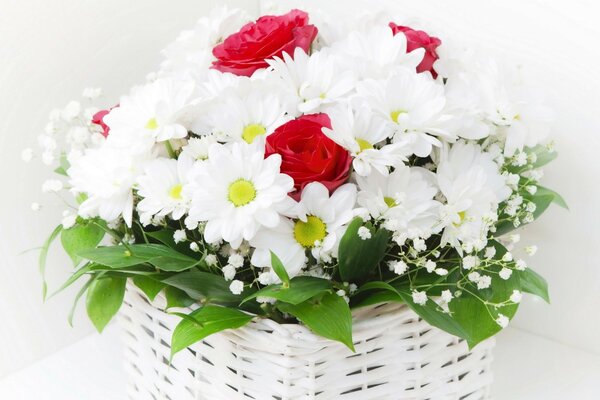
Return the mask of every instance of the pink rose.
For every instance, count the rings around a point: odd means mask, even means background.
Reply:
[[[228,72],[237,75],[250,76],[257,70],[268,66],[266,60],[275,57],[281,57],[284,51],[293,56],[295,48],[300,47],[307,53],[318,32],[316,27],[308,24],[309,18],[306,12],[298,10],[293,10],[282,16],[262,16],[255,22],[249,23],[242,27],[240,31],[229,36],[220,44],[213,49],[213,54],[217,60],[213,62],[213,68],[223,72]]]
[[[425,49],[425,54],[423,59],[417,67],[417,72],[422,73],[420,72],[430,71],[433,77],[437,79],[437,74],[433,67],[434,63],[439,57],[436,51],[437,47],[441,45],[442,41],[438,38],[430,36],[425,31],[415,30],[406,26],[399,26],[392,22],[389,25],[395,35],[401,31],[406,37],[407,41],[407,52],[410,52],[416,49],[421,48]]]

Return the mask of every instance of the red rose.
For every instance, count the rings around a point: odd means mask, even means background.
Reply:
[[[104,121],[104,117],[109,114],[109,113],[112,109],[110,110],[103,110],[99,111],[93,115],[91,123],[98,125],[102,128],[102,135],[106,138],[110,132],[110,128],[106,125]]]
[[[291,195],[298,200],[302,189],[310,182],[320,182],[332,192],[346,181],[348,177],[352,160],[351,156],[348,151],[334,142],[321,131],[323,127],[331,128],[331,123],[327,114],[319,114],[305,115],[290,121],[276,129],[266,140],[266,157],[272,154],[280,154],[282,158],[281,172],[293,177],[295,190]]]
[[[308,24],[309,18],[307,13],[299,10],[293,10],[283,16],[263,16],[256,21],[249,23],[242,27],[240,31],[229,36],[220,44],[213,49],[213,54],[217,60],[213,62],[213,68],[223,72],[229,72],[237,75],[250,76],[257,70],[268,66],[266,60],[275,57],[281,57],[284,51],[293,56],[295,47],[300,47],[307,53],[318,32],[316,27]]]
[[[392,22],[389,25],[395,35],[400,32],[405,34],[407,41],[407,52],[410,52],[418,48],[425,48],[425,54],[423,59],[417,67],[417,72],[421,73],[427,71],[431,72],[432,76],[436,78],[437,74],[433,67],[434,62],[439,58],[436,51],[437,47],[441,45],[441,40],[438,38],[430,36],[425,31],[415,30],[406,26],[399,26]]]

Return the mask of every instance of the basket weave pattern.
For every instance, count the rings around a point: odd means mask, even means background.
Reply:
[[[130,377],[128,395],[131,400],[335,400],[426,400],[476,400],[489,399],[493,339],[483,342],[470,352],[464,342],[430,326],[404,305],[388,304],[357,310],[354,314],[355,354],[339,343],[316,336],[303,326],[290,324],[282,325],[269,320],[254,322],[243,328],[215,334],[177,354],[169,367],[171,333],[180,319],[162,311],[135,288],[129,286],[121,316],[126,348],[126,367]]]

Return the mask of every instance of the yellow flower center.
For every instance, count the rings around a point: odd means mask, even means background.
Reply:
[[[157,118],[152,118],[150,119],[149,119],[145,127],[146,129],[153,130],[158,128],[158,123],[156,119]]]
[[[310,215],[312,216],[307,216],[307,220],[306,222],[298,220],[294,226],[294,237],[299,244],[306,248],[310,248],[314,247],[316,241],[322,241],[326,236],[326,225],[320,218]]]
[[[400,109],[398,110],[392,111],[390,114],[390,118],[396,123],[398,123],[399,116],[402,114],[406,113],[407,111]]]
[[[395,199],[386,196],[385,198],[384,196],[384,201],[388,207],[392,208],[393,207],[397,205]]]
[[[242,135],[243,140],[250,144],[251,143],[252,143],[257,136],[263,135],[266,133],[266,129],[263,125],[259,124],[248,124],[244,129]]]
[[[375,147],[372,144],[365,140],[357,137],[356,142],[359,145],[360,151],[361,152],[365,150],[372,149]]]
[[[181,200],[182,198],[182,185],[180,184],[178,184],[174,186],[169,190],[169,197],[170,197],[175,200]]]
[[[244,179],[239,179],[231,184],[229,187],[228,196],[229,201],[235,205],[233,206],[240,207],[246,205],[252,201],[256,198],[256,191],[254,186],[252,182]]]
[[[462,212],[458,212],[459,217],[459,221],[458,223],[454,223],[454,226],[458,227],[458,226],[462,225],[462,224],[465,220],[467,216],[466,213],[466,211],[460,211]]]

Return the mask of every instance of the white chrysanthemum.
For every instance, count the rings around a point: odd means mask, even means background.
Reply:
[[[402,233],[405,239],[410,238],[427,237],[433,233],[434,226],[438,222],[440,203],[433,199],[438,190],[434,183],[434,177],[432,173],[422,168],[416,167],[408,167],[403,165],[398,167],[388,176],[384,176],[376,172],[367,177],[356,177],[359,188],[358,204],[367,209],[372,217],[376,219],[382,218],[386,220],[386,226],[389,230]]]
[[[324,51],[314,52],[309,56],[299,47],[295,49],[293,58],[285,52],[282,59],[277,57],[272,60],[267,60],[276,76],[282,79],[285,87],[292,96],[296,98],[298,111],[302,113],[318,112],[321,107],[338,101],[355,88],[355,80],[351,71],[338,68],[335,57]]]
[[[207,110],[205,116],[200,117],[211,132],[215,134],[218,139],[224,141],[244,141],[251,144],[257,136],[267,136],[289,119],[288,112],[289,107],[282,101],[276,86],[267,84],[262,81],[255,82],[243,81],[243,83],[230,88],[220,95]]]
[[[211,145],[217,142],[216,138],[212,135],[208,135],[198,138],[190,138],[187,143],[187,144],[183,146],[181,151],[180,158],[188,158],[192,160],[199,161],[206,160],[208,157],[208,152]]]
[[[435,67],[446,80],[447,111],[456,116],[455,125],[457,133],[462,137],[469,139],[480,139],[492,134],[498,134],[505,138],[505,154],[510,156],[527,146],[531,147],[544,142],[548,136],[553,116],[548,108],[542,105],[541,98],[535,97],[521,86],[517,72],[507,68],[500,68],[494,60],[470,49],[453,48],[447,44],[440,47],[440,59]]]
[[[99,148],[87,150],[84,155],[74,160],[68,172],[70,178],[71,190],[74,194],[85,194],[87,198],[79,207],[78,214],[85,218],[98,216],[108,222],[113,222],[122,216],[128,226],[132,226],[133,196],[132,190],[139,175],[143,170],[144,166],[148,159],[147,155],[132,155],[130,151],[113,148],[109,146],[103,146]]]
[[[306,261],[306,251],[310,250],[313,256],[318,260],[325,256],[337,256],[337,250],[340,240],[346,229],[345,225],[351,221],[354,216],[354,209],[356,198],[356,187],[352,184],[346,184],[340,187],[330,196],[326,187],[320,183],[314,182],[309,184],[303,189],[300,201],[290,214],[291,219],[283,218],[276,227],[269,229],[262,229],[249,243],[256,248],[251,260],[252,264],[258,267],[271,267],[270,251],[274,252],[281,260],[290,276],[296,276],[304,266]],[[272,273],[273,280],[278,281],[277,277]]]
[[[234,248],[238,248],[243,240],[251,240],[262,225],[273,228],[280,222],[278,207],[284,207],[289,199],[288,194],[293,188],[293,180],[287,175],[280,173],[281,156],[273,155],[265,159],[263,147],[258,145],[251,146],[244,143],[234,143],[229,146],[214,144],[209,148],[209,158],[204,162],[195,164],[189,176],[190,183],[184,187],[184,195],[191,197],[189,216],[190,221],[206,222],[204,236],[207,242],[214,243],[225,240]]]
[[[413,72],[423,59],[425,53],[424,49],[419,48],[407,53],[407,43],[405,35],[394,35],[392,31],[388,26],[382,25],[363,32],[353,31],[343,40],[333,44],[332,49],[340,64],[352,69],[359,79],[371,78],[375,79],[387,77],[393,71],[402,65]]]
[[[249,16],[242,9],[229,9],[223,6],[213,9],[209,15],[198,20],[193,29],[181,32],[177,39],[166,47],[162,52],[165,59],[161,64],[161,75],[174,75],[193,78],[199,81],[204,79],[214,58],[211,50],[226,37],[240,29],[242,25],[249,21]]]
[[[387,175],[389,167],[394,167],[407,160],[407,156],[411,153],[411,149],[406,140],[391,144],[385,142],[393,132],[389,125],[382,119],[374,116],[368,108],[360,107],[354,111],[350,107],[342,106],[331,110],[327,113],[331,119],[332,129],[323,128],[323,133],[341,146],[349,150],[353,157],[353,167],[357,174],[363,176],[369,176],[373,168],[382,174]]]
[[[111,145],[145,151],[149,149],[157,142],[183,138],[187,136],[188,131],[181,120],[184,108],[188,105],[194,89],[194,83],[190,81],[183,81],[171,79],[160,79],[154,82],[134,88],[130,94],[121,98],[119,106],[113,109],[104,119],[105,123],[110,127],[110,133],[107,140]]]
[[[504,177],[500,174],[498,166],[489,154],[482,151],[481,146],[457,142],[447,151],[442,152],[436,174],[439,188],[446,200],[446,204],[442,207],[442,222],[445,227],[442,239],[442,244],[448,243],[459,249],[461,243],[481,249],[486,245],[486,238],[490,223],[488,216],[496,213],[498,204],[509,197],[511,190],[506,186]]]
[[[427,74],[420,74],[402,67],[387,80],[367,80],[362,82],[357,86],[358,96],[356,100],[358,104],[365,104],[385,119],[396,131],[395,140],[410,140],[414,154],[420,157],[426,157],[431,153],[432,145],[440,146],[440,142],[435,136],[441,137],[449,141],[453,141],[457,137],[448,130],[451,116],[443,113],[445,104],[444,88],[440,83],[435,81]]]
[[[162,217],[169,216],[175,220],[179,220],[187,212],[189,205],[189,199],[185,198],[183,194],[183,186],[186,182],[188,174],[192,166],[192,159],[181,156],[179,160],[160,158],[151,161],[145,166],[143,174],[137,179],[138,187],[138,194],[142,199],[137,206],[141,223],[145,225],[149,224],[153,217]]]

